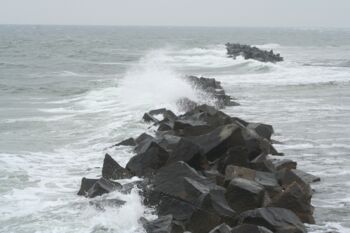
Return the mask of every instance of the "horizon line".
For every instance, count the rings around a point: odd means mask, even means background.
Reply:
[[[309,30],[316,29],[350,29],[350,27],[332,26],[236,26],[238,25],[226,26],[222,25],[222,26],[215,25],[215,26],[193,25],[142,25],[130,24],[132,25],[123,24],[117,25],[119,24],[54,24],[46,23],[48,24],[42,23],[37,24],[33,23],[0,23],[0,26],[74,26],[89,27],[93,26],[98,27],[146,27],[179,28],[253,28],[265,28],[288,29],[311,29]]]

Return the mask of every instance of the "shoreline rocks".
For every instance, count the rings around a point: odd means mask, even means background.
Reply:
[[[235,59],[236,57],[241,56],[245,59],[252,59],[257,60],[261,62],[270,62],[274,63],[283,61],[283,57],[281,57],[279,53],[275,54],[272,50],[268,51],[259,49],[259,48],[253,46],[240,44],[238,43],[226,43],[227,55]]]
[[[156,129],[153,136],[144,133],[137,137],[125,140],[114,146],[133,146],[135,155],[129,160],[125,168],[119,165],[110,155],[106,154],[103,166],[101,179],[89,179],[83,178],[81,188],[78,194],[91,198],[114,191],[129,192],[133,187],[137,187],[143,197],[143,204],[152,208],[159,217],[155,221],[140,220],[148,233],[165,232],[173,233],[188,232],[197,233],[220,232],[255,232],[302,233],[307,232],[303,223],[314,223],[311,201],[312,193],[310,183],[320,180],[319,178],[298,170],[296,162],[290,160],[272,159],[274,155],[282,156],[272,145],[273,126],[265,124],[249,122],[228,115],[214,107],[206,105],[201,105],[188,101],[185,103],[187,111],[179,116],[166,109],[154,109],[145,114],[144,120],[153,123]],[[144,180],[121,185],[114,179],[125,179],[138,176]],[[210,87],[219,85],[215,79],[191,78],[195,80],[201,80]],[[122,200],[116,203],[122,205]]]

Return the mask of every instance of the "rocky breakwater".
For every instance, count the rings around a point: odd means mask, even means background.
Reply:
[[[252,59],[257,60],[261,62],[270,62],[274,63],[278,62],[283,61],[283,57],[280,56],[280,54],[275,54],[272,49],[271,51],[262,50],[256,47],[248,45],[245,45],[237,43],[227,43],[226,46],[227,51],[227,55],[234,58],[234,60],[237,56],[241,56],[247,59]]]
[[[153,208],[158,217],[156,220],[139,219],[148,233],[180,233],[184,232],[201,233],[272,233],[306,233],[305,223],[314,223],[313,210],[311,203],[312,191],[310,183],[318,181],[317,177],[297,169],[297,163],[287,159],[281,159],[282,153],[277,152],[272,143],[273,127],[267,124],[248,122],[236,117],[230,116],[212,106],[199,105],[189,100],[180,102],[187,111],[179,116],[166,109],[156,109],[145,114],[143,119],[154,126],[154,135],[144,133],[135,138],[127,139],[113,146],[132,146],[135,153],[124,168],[108,154],[105,155],[102,171],[102,177],[98,179],[83,179],[78,194],[91,198],[114,191],[129,192],[136,187],[140,190],[145,205]],[[122,185],[116,180],[129,178],[136,176],[144,179]],[[107,199],[104,204],[119,206],[124,204],[123,200]],[[191,78],[206,83],[205,79]],[[93,204],[100,207],[100,203]]]

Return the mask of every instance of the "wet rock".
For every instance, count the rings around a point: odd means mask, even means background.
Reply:
[[[170,110],[166,110],[163,114],[163,117],[165,121],[175,121],[177,118],[176,114],[174,113]]]
[[[219,158],[226,153],[226,152],[230,147],[237,146],[244,144],[243,137],[242,139],[241,131],[240,127],[234,124],[228,124],[230,125],[225,125],[217,128],[213,130],[207,134],[194,137],[188,137],[189,141],[190,140],[201,148],[201,153],[206,156],[209,161],[213,161]]]
[[[168,159],[169,156],[167,151],[166,151],[154,141],[149,142],[143,146],[143,148],[139,150],[140,153],[131,158],[127,164],[126,167],[131,173],[135,175],[140,177],[149,175],[153,174],[156,170],[160,168],[165,164]]]
[[[153,137],[146,133],[143,133],[135,139],[136,144],[139,144],[146,140],[148,141],[153,140]]]
[[[214,189],[218,187],[212,180],[205,177],[201,175],[187,164],[181,161],[169,165],[159,169],[156,175],[153,180],[153,185],[156,192],[162,193],[192,203],[196,202],[201,194],[208,193],[210,189]]]
[[[219,160],[218,165],[218,170],[222,173],[224,174],[227,166],[232,165],[245,167],[249,166],[249,157],[248,150],[243,146],[235,146],[230,148],[229,148],[224,156]]]
[[[129,138],[127,139],[126,139],[114,145],[115,146],[135,146],[136,144],[135,140],[133,139],[135,138]]]
[[[150,110],[148,113],[153,116],[154,115],[164,114],[165,111],[166,113],[166,108],[162,108],[158,109]]]
[[[92,187],[88,190],[86,196],[90,198],[93,198],[97,196],[103,195],[103,194],[112,192],[117,190],[121,190],[122,189],[122,185],[116,182],[113,182],[104,178],[100,178],[97,182],[94,183]]]
[[[242,56],[246,59],[252,59],[257,60],[263,62],[270,62],[274,63],[278,62],[283,61],[283,58],[279,55],[281,54],[274,54],[272,50],[268,51],[262,50],[256,47],[253,47],[248,45],[244,45],[236,43],[227,43],[226,45],[227,53],[229,56],[234,58],[234,59],[238,56]]]
[[[274,132],[273,127],[270,125],[259,123],[249,123],[247,127],[247,128],[252,129],[260,136],[269,140],[271,139],[271,137]]]
[[[278,170],[286,169],[289,170],[296,169],[297,165],[298,164],[294,161],[288,159],[284,159],[282,160],[275,160],[274,159],[273,164],[277,171]]]
[[[251,224],[244,224],[234,227],[230,233],[274,233],[268,229],[264,227]]]
[[[203,173],[204,176],[209,178],[210,179],[211,179],[216,182],[216,184],[220,186],[224,186],[225,182],[225,176],[218,171],[219,170],[213,169],[209,169],[211,170],[204,170]]]
[[[224,223],[222,224],[221,224],[218,226],[217,226],[208,233],[231,233],[231,229],[232,231],[231,227]]]
[[[121,166],[108,154],[106,154],[104,159],[102,171],[102,177],[106,178],[107,179],[120,179],[131,178],[132,176],[132,174],[126,169]]]
[[[305,172],[301,170],[296,169],[292,170],[291,171],[299,177],[305,182],[309,184],[320,181],[321,180],[320,177],[315,176],[311,174]]]
[[[165,215],[167,216],[162,216],[152,221],[150,221],[144,220],[144,221],[143,225],[147,233],[182,233],[184,232],[184,228],[182,224],[181,223],[174,220],[172,215]]]
[[[99,180],[97,179],[90,179],[83,177],[81,181],[81,185],[80,189],[77,194],[78,195],[83,196],[87,195],[88,190]]]
[[[195,144],[189,140],[182,138],[177,144],[173,152],[171,153],[167,162],[167,164],[176,163],[174,162],[182,161],[186,162],[189,165],[197,170],[202,170],[208,168],[208,162],[205,157],[200,152],[200,148]]]
[[[157,124],[159,123],[159,120],[150,114],[148,113],[146,113],[144,114],[142,119],[146,122],[151,122]]]
[[[271,196],[273,196],[282,191],[282,189],[278,182],[276,175],[274,173],[257,171],[252,169],[229,165],[226,169],[225,174],[225,178],[226,182],[230,182],[232,179],[237,178],[242,178],[250,180],[256,182],[264,187],[268,192]]]
[[[268,207],[264,208],[260,208],[243,212],[239,217],[238,224],[253,224],[265,227],[275,233],[305,233],[307,232],[305,227],[298,217],[291,211],[287,209],[272,207]]]
[[[311,204],[311,198],[312,196],[308,190],[303,189],[297,182],[294,182],[286,188],[283,192],[276,196],[275,196],[270,205],[270,206],[275,207],[279,207],[291,210],[299,217],[301,221],[307,223],[312,224],[316,223],[313,217],[313,212],[314,208]]]
[[[231,208],[240,213],[247,210],[263,207],[268,200],[264,187],[256,182],[250,180],[239,178],[232,179],[227,188],[226,194],[226,198]]]

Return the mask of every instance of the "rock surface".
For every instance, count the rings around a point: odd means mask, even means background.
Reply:
[[[293,161],[272,159],[271,156],[282,155],[272,145],[274,141],[272,137],[274,131],[272,125],[244,121],[239,118],[230,116],[218,109],[232,104],[232,98],[226,95],[218,80],[190,76],[186,78],[197,88],[211,95],[215,100],[215,106],[201,105],[188,99],[181,99],[177,102],[185,112],[179,116],[164,107],[146,112],[143,119],[154,126],[155,132],[151,135],[144,133],[135,138],[126,139],[117,145],[134,146],[134,154],[124,169],[109,154],[105,155],[102,171],[102,178],[98,179],[83,178],[78,195],[93,198],[104,194],[102,198],[108,200],[108,193],[116,191],[129,194],[133,188],[137,188],[145,205],[151,207],[159,218],[152,221],[141,220],[147,232],[162,232],[177,233],[188,231],[194,233],[224,233],[228,232],[245,233],[302,233],[307,232],[302,222],[314,223],[311,201],[312,194],[311,183],[319,180],[319,178],[297,169],[297,163]],[[113,180],[130,178],[136,175],[142,179],[121,185]],[[123,204],[123,200],[112,200],[107,203],[117,207]],[[104,204],[97,202],[96,207],[103,209]]]
[[[228,43],[226,44],[227,54],[231,57],[235,58],[238,56],[242,56],[246,59],[252,59],[257,60],[263,62],[270,62],[274,63],[278,62],[283,61],[283,57],[280,56],[280,54],[275,54],[272,50],[268,51],[262,50],[258,48],[253,46],[240,44],[236,43]]]

